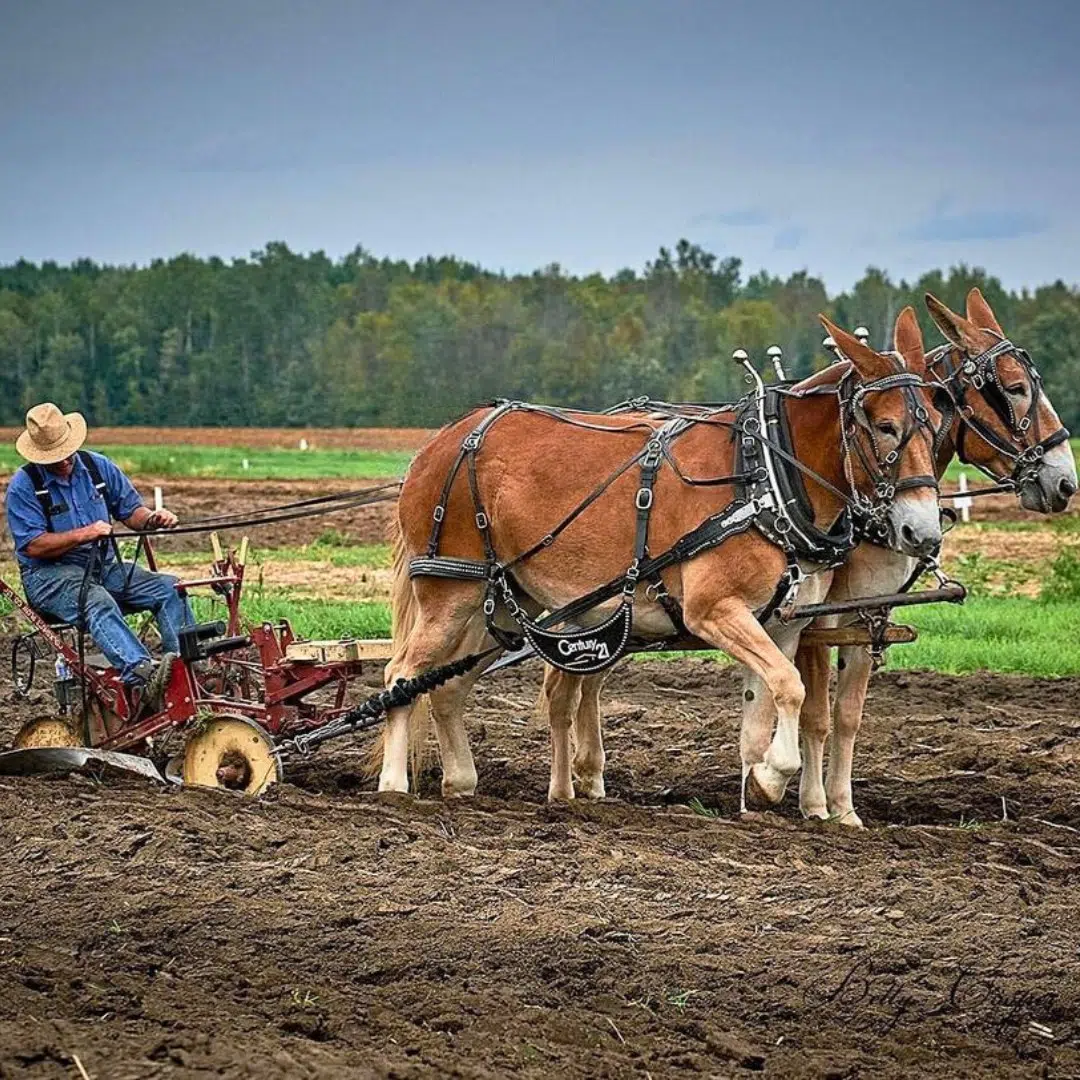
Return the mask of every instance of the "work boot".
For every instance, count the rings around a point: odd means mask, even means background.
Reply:
[[[143,714],[159,707],[169,680],[173,663],[178,658],[176,653],[166,652],[156,664],[150,660],[144,660],[136,668],[134,672],[139,690],[139,713]]]

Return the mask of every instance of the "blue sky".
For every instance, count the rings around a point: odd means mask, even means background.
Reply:
[[[238,257],[272,240],[340,255],[360,243],[377,254],[406,257],[450,253],[512,272],[555,262],[578,272],[638,266],[682,236],[776,274],[807,268],[836,290],[851,284],[872,263],[899,277],[962,261],[986,266],[1012,286],[1080,279],[1080,217],[1075,206],[1080,149],[1080,4],[1072,0],[910,0],[904,6],[872,0],[656,0],[382,0],[190,0],[177,6],[154,0],[4,0],[0,49],[0,260],[90,257],[124,264],[187,251]]]

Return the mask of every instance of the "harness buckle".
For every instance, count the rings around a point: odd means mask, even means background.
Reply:
[[[980,390],[986,385],[986,380],[981,374],[977,373],[971,378],[971,384],[974,390]]]
[[[1031,416],[1025,416],[1018,421],[1017,424],[1018,430],[1023,433],[1027,432],[1031,425]]]
[[[884,459],[884,463],[887,465],[895,464],[899,458],[899,451],[894,449],[887,454]]]
[[[875,492],[877,496],[881,499],[889,500],[893,499],[896,493],[896,489],[895,485],[885,482],[881,482],[876,485]]]
[[[773,526],[774,531],[781,535],[786,535],[792,530],[792,524],[791,519],[782,514],[777,514],[774,519]]]
[[[434,509],[433,514],[433,518],[436,523],[441,523],[445,516],[445,505],[439,504]]]
[[[653,490],[643,487],[638,490],[635,500],[635,505],[637,510],[642,511],[650,510],[653,504]]]
[[[487,530],[489,526],[489,520],[485,512],[481,511],[476,513],[475,520],[477,528],[482,532]]]
[[[495,608],[495,600],[493,596],[490,595],[485,598],[483,605],[483,610],[485,617],[490,618],[494,614]]]
[[[462,449],[468,452],[473,452],[479,449],[481,437],[480,433],[473,431],[463,442]]]

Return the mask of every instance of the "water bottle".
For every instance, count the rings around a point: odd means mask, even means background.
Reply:
[[[76,681],[73,677],[71,670],[63,655],[58,655],[55,664],[55,673],[54,694],[62,715],[67,715],[69,709],[75,701],[75,691]]]

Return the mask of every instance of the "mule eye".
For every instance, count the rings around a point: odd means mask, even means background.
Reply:
[[[1010,384],[1005,388],[1007,393],[1014,396],[1023,396],[1026,391],[1026,386],[1022,383]]]
[[[875,425],[878,432],[884,435],[895,438],[899,438],[899,430],[896,424],[890,421],[884,421]]]

